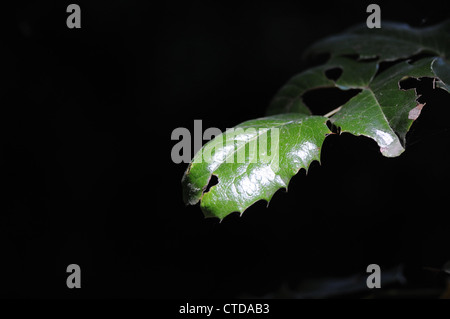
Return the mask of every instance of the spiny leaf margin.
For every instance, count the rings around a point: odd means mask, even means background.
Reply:
[[[234,127],[244,129],[239,135],[229,136],[231,131],[226,131],[207,143],[195,156],[185,173],[182,179],[184,203],[193,205],[200,201],[200,205],[205,217],[217,217],[221,219],[233,212],[243,213],[249,206],[260,200],[270,201],[274,193],[281,188],[287,188],[290,180],[302,168],[307,170],[313,161],[320,161],[320,154],[324,139],[331,132],[327,125],[328,118],[320,116],[310,116],[305,114],[290,113],[261,118],[245,122]],[[244,131],[249,128],[264,129],[279,128],[279,142],[276,149],[271,148],[271,152],[278,152],[278,170],[274,171],[272,163],[265,163],[258,161],[252,163],[249,156],[254,156],[250,150],[245,152],[245,163],[226,163],[226,158],[235,157],[239,147],[246,147],[255,136]],[[218,184],[211,187],[207,193],[205,191],[212,175],[218,176]],[[232,148],[227,148],[225,142],[229,137],[238,143]],[[205,154],[209,154],[214,149],[213,161],[204,162]]]

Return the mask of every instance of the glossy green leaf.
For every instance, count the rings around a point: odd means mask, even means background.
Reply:
[[[417,97],[414,90],[403,91],[399,87],[400,80],[410,77],[434,77],[431,67],[434,60],[432,57],[418,61],[414,65],[407,62],[402,62],[385,71],[378,76],[360,93],[347,102],[335,115],[331,117],[331,121],[337,126],[341,128],[341,132],[347,132],[357,135],[365,135],[375,140],[378,144],[383,155],[390,157],[394,157],[400,155],[404,150],[403,146],[405,142],[406,134],[414,121],[420,113],[422,106],[416,101]],[[418,114],[414,114],[413,108],[417,110]]]
[[[330,58],[325,64],[313,67],[291,78],[276,94],[268,109],[268,117],[245,122],[215,138],[204,146],[194,157],[182,179],[184,200],[187,205],[199,203],[206,217],[217,217],[221,219],[233,212],[242,212],[258,200],[269,201],[278,189],[287,187],[291,177],[303,168],[307,170],[312,161],[319,160],[322,144],[327,135],[331,133],[326,122],[332,123],[336,131],[367,136],[377,142],[383,155],[389,157],[399,156],[404,150],[406,136],[413,122],[420,114],[423,105],[417,101],[418,97],[414,89],[405,90],[401,89],[401,81],[410,78],[434,78],[435,87],[450,91],[450,65],[447,59],[450,55],[450,22],[422,29],[412,28],[403,24],[383,22],[382,29],[369,29],[365,26],[354,27],[341,34],[318,42],[307,51],[306,57],[329,52]],[[322,88],[337,88],[342,90],[359,89],[359,93],[338,108],[325,115],[318,115],[303,102],[305,92]],[[327,78],[327,72],[338,67],[342,72],[337,79]],[[212,175],[218,177],[218,184],[209,188]],[[381,71],[382,62],[391,63]],[[260,145],[271,145],[270,151]]]
[[[207,143],[195,156],[184,175],[182,180],[185,204],[194,204],[201,200],[201,207],[206,217],[217,217],[221,219],[232,212],[239,212],[243,213],[246,208],[259,200],[269,201],[274,193],[281,188],[287,188],[290,179],[302,168],[307,169],[312,161],[320,159],[320,153],[323,142],[327,134],[331,133],[326,124],[327,118],[302,114],[295,114],[291,113],[257,119],[245,122],[237,126],[231,131],[227,131]],[[212,175],[218,176],[218,184],[205,191]],[[266,157],[270,160],[262,160],[262,156]],[[238,155],[242,155],[241,161]]]

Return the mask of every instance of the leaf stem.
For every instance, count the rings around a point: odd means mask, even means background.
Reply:
[[[324,117],[330,118],[328,117],[330,117],[339,111],[341,111],[339,110],[343,107],[341,106],[331,111],[324,115]]]

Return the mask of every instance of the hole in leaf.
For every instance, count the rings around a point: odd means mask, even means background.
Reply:
[[[424,102],[421,98],[432,99],[436,93],[441,90],[435,87],[435,79],[433,78],[427,77],[423,77],[418,79],[417,84],[415,88],[416,88],[417,95],[419,96],[418,100],[422,102]]]
[[[362,91],[359,89],[342,90],[338,88],[321,88],[306,92],[302,97],[304,102],[310,109],[314,115],[322,115],[326,114],[331,111],[344,104],[357,94]]]
[[[406,78],[404,79],[399,81],[399,85],[400,89],[405,90],[409,90],[415,88],[417,88],[420,82],[420,80],[416,78]]]
[[[407,59],[411,64],[421,59],[431,57],[435,57],[436,55],[436,54],[424,52],[421,52],[421,53],[414,55]]]
[[[418,103],[426,103],[427,99],[433,96],[436,92],[435,87],[434,78],[426,77],[416,78],[410,77],[399,81],[399,85],[400,89],[405,90],[415,89]]]
[[[340,128],[335,125],[329,120],[326,123],[326,124],[328,128],[331,132],[336,134],[340,134]]]
[[[336,67],[337,68],[332,68],[325,71],[325,76],[329,79],[335,81],[341,76],[343,72],[342,68]]]
[[[375,75],[375,77],[379,75],[379,74],[383,72],[387,69],[400,62],[405,61],[403,60],[398,60],[394,61],[383,61],[379,63],[379,66],[377,71]]]
[[[398,63],[405,61],[409,61],[410,65],[417,61],[424,58],[428,57],[432,57],[436,55],[428,53],[420,53],[410,57],[396,60],[392,61],[383,61],[379,63],[379,67],[375,76],[375,77],[387,69]]]
[[[212,187],[218,184],[219,182],[219,180],[217,176],[213,174],[210,179],[208,184],[204,192],[205,193],[209,192],[211,187]]]

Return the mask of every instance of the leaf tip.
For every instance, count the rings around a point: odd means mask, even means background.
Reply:
[[[380,150],[383,156],[388,157],[397,157],[401,155],[404,151],[405,150],[403,146],[401,144],[399,140],[395,140],[395,141],[391,143],[391,144],[385,147],[380,147]]]

